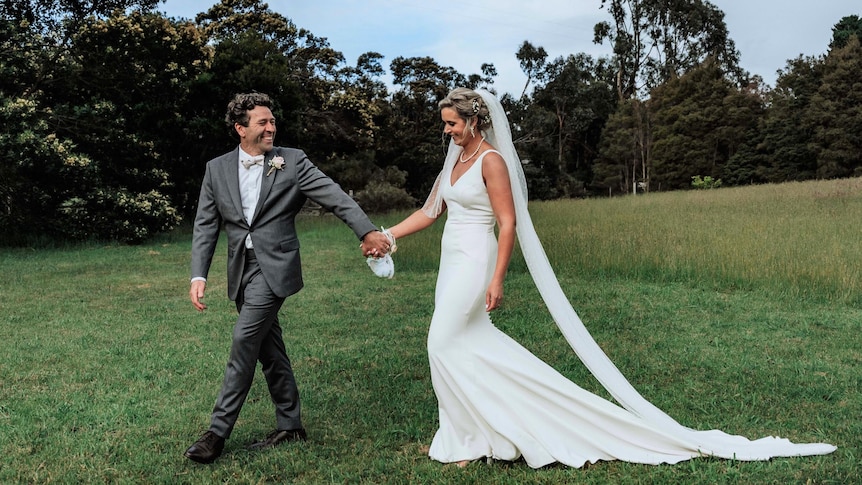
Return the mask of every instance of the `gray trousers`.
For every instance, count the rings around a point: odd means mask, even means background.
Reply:
[[[281,328],[278,321],[278,312],[285,300],[273,294],[261,271],[253,251],[248,251],[240,292],[236,304],[239,315],[234,328],[229,359],[226,368],[223,383],[212,414],[210,430],[225,439],[229,438],[251,386],[256,370],[256,365],[259,360],[262,368],[275,409],[277,430],[289,430],[302,428],[300,413],[300,400],[290,361],[286,353]]]

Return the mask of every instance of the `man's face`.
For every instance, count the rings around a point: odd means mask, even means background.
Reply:
[[[253,109],[248,111],[249,117],[249,122],[247,127],[236,123],[235,128],[241,139],[240,145],[243,150],[250,155],[261,155],[273,149],[274,137],[276,130],[276,121],[269,108],[262,106],[257,106]]]

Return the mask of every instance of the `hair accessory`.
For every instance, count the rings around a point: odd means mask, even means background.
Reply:
[[[473,114],[475,115],[479,112],[480,108],[480,105],[479,98],[474,98],[472,101]]]

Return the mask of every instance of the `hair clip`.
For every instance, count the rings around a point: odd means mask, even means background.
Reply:
[[[480,106],[479,100],[478,98],[474,98],[472,101],[473,114],[475,115],[476,114],[479,112]]]

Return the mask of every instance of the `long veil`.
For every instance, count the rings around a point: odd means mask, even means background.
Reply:
[[[516,228],[520,248],[535,284],[557,326],[579,358],[602,385],[622,407],[644,420],[693,444],[705,455],[742,460],[765,460],[771,457],[829,454],[835,450],[835,446],[823,443],[795,444],[784,438],[768,437],[754,440],[716,430],[701,431],[685,427],[644,398],[627,380],[594,340],[571,305],[559,284],[535,230],[528,209],[527,184],[520,161],[512,140],[508,119],[502,106],[492,93],[479,88],[478,93],[488,108],[491,116],[491,128],[485,131],[486,140],[499,151],[506,162],[512,188],[517,221]],[[442,170],[422,210],[431,217],[438,217],[442,208],[442,197],[439,189],[441,181],[449,177],[460,148],[451,143]]]

